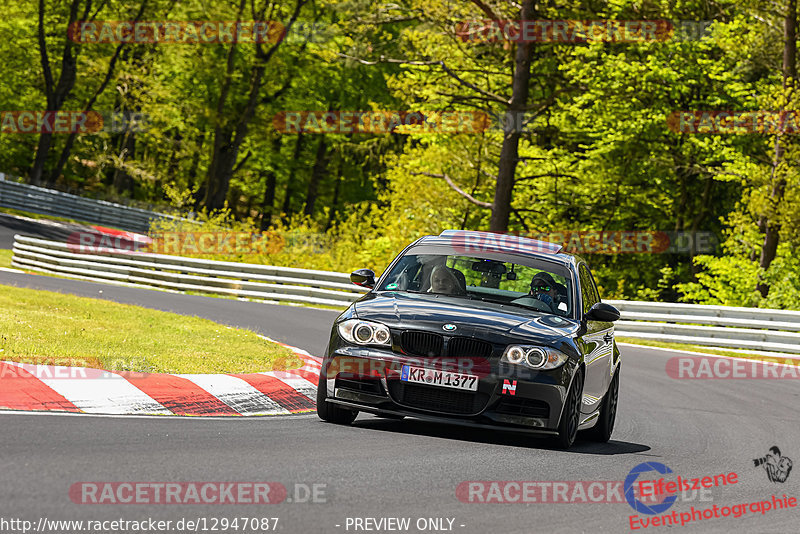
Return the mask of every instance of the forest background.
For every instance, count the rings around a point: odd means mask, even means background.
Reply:
[[[800,309],[800,259],[793,253],[800,243],[800,208],[797,129],[732,128],[717,115],[699,129],[676,123],[676,112],[744,112],[760,110],[791,118],[797,109],[796,0],[581,1],[401,0],[386,3],[361,0],[215,1],[199,0],[8,0],[0,25],[0,53],[5,71],[0,84],[0,110],[96,111],[106,118],[104,129],[91,133],[15,133],[4,121],[0,138],[0,170],[31,184],[195,216],[203,225],[161,225],[153,231],[227,228],[280,235],[285,245],[259,254],[219,258],[342,271],[369,266],[380,273],[396,253],[417,237],[451,228],[538,235],[572,231],[712,233],[719,244],[711,251],[691,247],[675,253],[586,254],[604,297]],[[101,26],[106,21],[271,21],[279,32],[260,42],[152,42],[76,37],[75,26],[88,20]],[[402,127],[367,132],[309,127],[303,132],[286,131],[287,113],[398,111],[421,114],[434,124],[453,111],[488,118],[487,127],[472,131]],[[561,21],[570,39],[516,40],[490,30],[505,27],[509,21]],[[627,40],[585,27],[583,36],[574,21],[659,21],[656,39],[633,30]],[[144,118],[134,124],[110,118]]]

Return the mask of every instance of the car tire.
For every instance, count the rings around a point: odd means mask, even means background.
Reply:
[[[583,379],[583,372],[579,368],[574,377],[571,385],[567,393],[561,418],[558,428],[558,436],[555,443],[561,448],[568,449],[574,442],[577,435],[577,430],[580,423],[580,410],[582,401]]]
[[[338,424],[347,425],[351,424],[357,418],[358,411],[345,408],[327,402],[327,385],[324,376],[324,371],[321,371],[318,384],[316,404],[317,412],[318,416],[324,421]]]
[[[619,382],[619,368],[617,370],[602,403],[599,418],[595,426],[586,432],[586,437],[590,440],[603,443],[608,442],[613,431],[618,404]]]

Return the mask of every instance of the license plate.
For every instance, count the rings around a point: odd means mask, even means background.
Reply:
[[[473,391],[477,391],[478,387],[478,376],[451,372],[431,369],[420,368],[404,365],[401,372],[401,380],[406,382],[417,383],[463,390]]]

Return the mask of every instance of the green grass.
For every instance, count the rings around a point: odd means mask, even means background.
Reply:
[[[11,260],[13,255],[12,249],[0,249],[0,267],[12,268],[11,264]]]
[[[0,360],[41,364],[91,367],[109,370],[170,373],[245,373],[298,368],[303,363],[289,350],[267,341],[251,331],[231,328],[205,319],[190,317],[128,305],[46,291],[26,289],[0,285]]]
[[[616,337],[616,341],[633,344],[697,352],[708,354],[764,361],[777,361],[784,363],[784,358],[781,356],[770,356],[737,352],[697,345],[672,343],[645,339],[622,337]],[[785,359],[790,360],[785,363],[800,364],[800,361],[791,361],[798,356],[786,353]]]

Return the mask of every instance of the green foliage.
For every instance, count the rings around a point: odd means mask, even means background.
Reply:
[[[513,3],[439,0],[408,0],[378,5],[366,0],[324,0],[303,5],[296,24],[266,63],[252,43],[188,45],[126,44],[107,88],[93,106],[103,112],[140,112],[150,117],[144,131],[78,135],[55,185],[107,198],[124,198],[198,213],[199,224],[162,223],[152,231],[240,231],[263,235],[273,244],[262,254],[210,254],[207,258],[345,271],[365,266],[381,271],[398,251],[418,237],[451,228],[488,229],[504,137],[496,116],[508,110],[517,45],[506,42],[473,43],[460,40],[455,31],[459,21],[485,20],[490,8],[502,19],[519,18],[519,7]],[[797,308],[800,266],[791,253],[800,243],[800,144],[784,136],[785,160],[774,169],[775,136],[676,133],[667,128],[667,115],[678,110],[797,110],[797,98],[781,87],[782,21],[774,6],[760,0],[744,5],[736,1],[623,2],[536,4],[536,19],[715,20],[703,39],[656,42],[538,43],[532,52],[528,121],[519,141],[509,231],[522,234],[576,230],[710,231],[725,238],[720,255],[630,254],[588,256],[604,297]],[[278,133],[273,120],[283,111],[475,111],[492,117],[492,129],[470,134]],[[44,109],[46,105],[37,38],[38,5],[11,0],[0,23],[0,46],[8,73],[0,84],[0,110]],[[99,86],[116,45],[79,44],[76,83],[62,109],[80,109]],[[230,153],[218,147],[244,119],[246,123],[228,189],[225,210],[203,213],[214,154]],[[148,2],[143,20],[236,20],[239,3],[171,2]],[[38,141],[35,135],[0,134],[0,171],[24,176],[30,170]],[[66,38],[67,2],[45,3],[46,45],[56,76]],[[762,273],[758,266],[766,218],[781,226],[777,259]],[[139,4],[111,1],[98,6],[97,20],[131,20]],[[288,22],[294,1],[247,3],[253,14],[269,7],[273,19]],[[253,113],[245,114],[255,71],[265,68]],[[51,170],[68,141],[56,135],[46,167]],[[754,292],[759,279],[772,285],[766,299]],[[776,200],[775,188],[785,182],[784,195]]]
[[[719,258],[711,256],[699,256],[695,258],[695,264],[705,269],[697,275],[698,282],[691,282],[678,285],[678,289],[684,294],[681,300],[685,302],[693,302],[703,304],[716,304],[732,306],[757,306],[760,296],[755,289],[759,273],[757,264],[744,258],[727,256]]]

